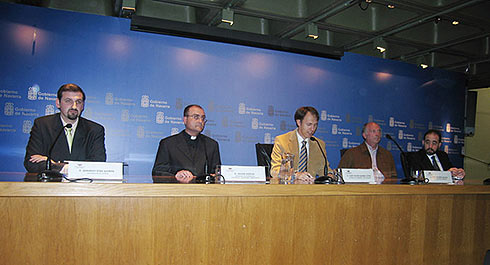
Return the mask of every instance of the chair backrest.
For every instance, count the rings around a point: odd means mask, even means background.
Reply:
[[[340,157],[342,158],[345,153],[348,149],[347,148],[345,149],[340,149]]]
[[[406,179],[410,179],[412,178],[411,174],[413,167],[412,169],[411,160],[411,156],[415,153],[413,152],[403,152],[405,153],[400,153],[400,159],[402,166],[403,172],[405,176]]]
[[[273,147],[273,144],[264,144],[258,143],[254,146],[256,147],[257,165],[260,166],[265,166],[266,168],[266,176],[268,180],[270,177],[271,159],[271,155]]]

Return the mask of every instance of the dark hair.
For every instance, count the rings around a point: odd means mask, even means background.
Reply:
[[[83,101],[85,101],[86,97],[84,92],[78,85],[71,83],[67,83],[69,84],[65,84],[60,87],[57,93],[57,97],[61,102],[63,92],[81,92]]]
[[[313,107],[309,106],[305,106],[297,109],[295,113],[294,118],[295,122],[297,120],[303,121],[304,118],[308,112],[315,116],[318,122],[319,118],[319,114],[317,110]]]
[[[425,140],[426,136],[430,134],[436,134],[439,138],[439,142],[441,142],[441,135],[440,131],[434,130],[435,129],[431,129],[429,130],[424,134],[424,138],[423,138],[425,142]]]
[[[186,106],[183,113],[184,116],[187,116],[190,108],[195,107],[197,107],[203,110],[205,110],[199,105],[195,104],[191,104],[191,105]]]

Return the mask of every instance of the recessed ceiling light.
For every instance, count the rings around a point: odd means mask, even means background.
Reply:
[[[455,20],[453,20],[452,23],[454,25],[458,25],[459,23],[459,21]]]
[[[391,9],[394,9],[396,7],[392,4],[388,4],[387,7]]]

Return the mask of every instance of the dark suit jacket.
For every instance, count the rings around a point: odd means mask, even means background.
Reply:
[[[203,176],[208,173],[214,173],[215,167],[221,164],[219,149],[219,145],[216,141],[205,135],[199,133],[197,149],[193,158],[192,153],[186,141],[184,131],[183,131],[178,134],[165,138],[161,140],[159,146],[152,172],[153,178],[155,182],[159,182],[155,176],[175,176],[176,173],[181,170],[188,170],[193,173],[194,176]],[[207,162],[207,172],[206,171],[206,160]]]
[[[66,137],[63,132],[56,142],[52,151],[51,159],[55,161],[63,161],[67,160],[78,161],[106,161],[105,136],[104,127],[87,119],[80,117],[73,140],[72,147],[72,153],[70,154]],[[46,162],[40,163],[33,163],[29,162],[30,157],[37,154],[41,155],[48,156],[49,149],[53,143],[56,137],[63,127],[59,113],[51,115],[45,116],[36,119],[31,130],[29,141],[26,150],[24,165],[28,172],[40,172],[44,170],[46,166]]]
[[[347,150],[342,157],[340,162],[337,168],[362,168],[367,169],[372,167],[371,156],[365,142],[356,147]],[[389,151],[378,145],[378,148],[376,156],[377,167],[382,173],[386,178],[391,177],[397,176],[394,160],[392,155]]]
[[[411,153],[410,154],[408,158],[409,164],[410,169],[415,170],[434,170],[432,163],[429,158],[428,158],[424,149],[419,150],[419,151]],[[452,164],[450,161],[448,156],[445,152],[438,150],[437,149],[436,154],[439,160],[440,161],[444,171],[446,171],[454,166]]]

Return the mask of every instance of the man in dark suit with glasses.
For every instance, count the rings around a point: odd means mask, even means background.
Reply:
[[[201,134],[207,121],[204,110],[200,105],[189,105],[184,110],[184,114],[183,121],[186,128],[178,134],[164,138],[160,142],[152,172],[154,182],[162,182],[162,180],[168,180],[169,175],[174,177],[178,182],[187,183],[195,181],[196,177],[204,176],[213,173],[216,166],[221,164],[219,149],[219,145],[216,141],[205,135]]]

